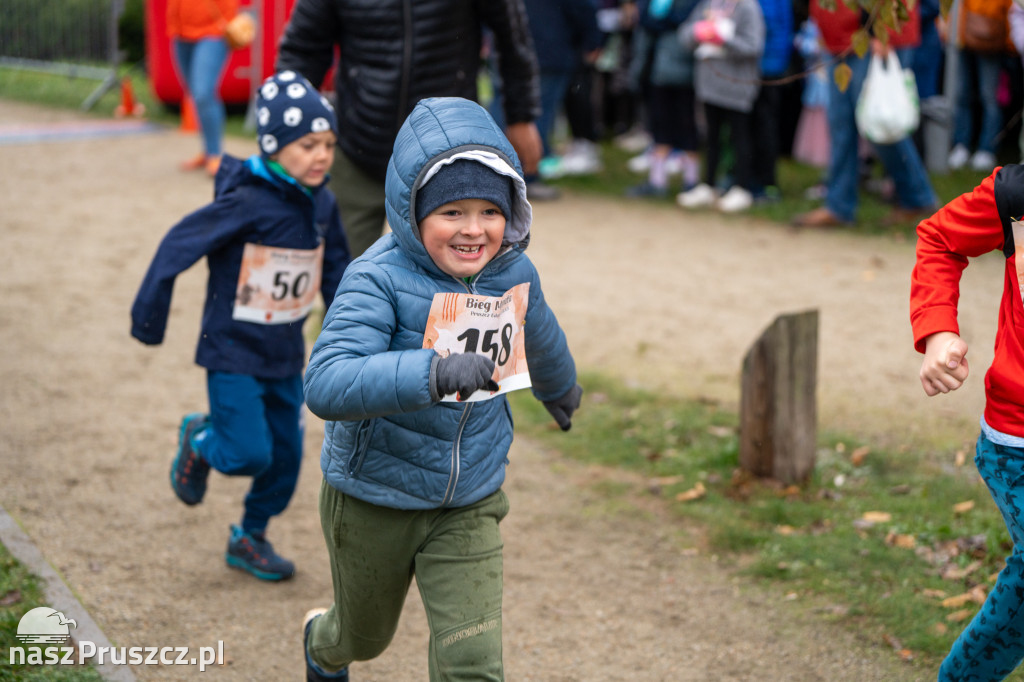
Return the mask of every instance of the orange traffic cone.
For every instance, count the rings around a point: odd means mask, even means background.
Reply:
[[[115,117],[136,116],[141,116],[145,113],[145,108],[143,104],[135,100],[130,78],[126,75],[121,82],[121,103],[115,108],[114,113]]]
[[[181,114],[180,131],[190,133],[198,131],[197,119],[194,104],[190,96],[185,94],[182,101],[181,108]]]

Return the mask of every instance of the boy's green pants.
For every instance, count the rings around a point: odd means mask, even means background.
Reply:
[[[411,580],[415,576],[430,627],[429,668],[431,682],[463,680],[503,680],[501,611],[503,582],[502,547],[499,524],[508,512],[508,498],[500,490],[472,505],[460,508],[413,511],[381,507],[344,495],[324,481],[320,493],[320,516],[332,569],[335,604],[312,624],[308,646],[312,660],[326,670],[337,670],[356,660],[368,660],[382,654],[394,636]]]

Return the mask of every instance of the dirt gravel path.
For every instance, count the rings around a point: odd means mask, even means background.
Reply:
[[[175,169],[198,146],[192,137],[165,130],[145,134],[0,146],[0,249],[4,262],[0,272],[0,500],[64,577],[110,639],[119,646],[225,646],[228,664],[203,673],[215,680],[302,680],[299,622],[304,611],[330,598],[330,578],[316,514],[322,423],[309,418],[304,468],[294,503],[270,530],[277,549],[298,562],[296,579],[279,585],[263,584],[223,566],[227,526],[236,520],[246,481],[214,476],[204,505],[185,509],[168,489],[167,474],[181,414],[206,406],[204,372],[192,363],[206,268],[197,266],[178,279],[166,343],[154,350],[130,339],[128,309],[159,238],[175,220],[210,199],[210,181]],[[764,327],[779,313],[817,307],[821,311],[820,408],[822,425],[889,442],[947,446],[972,439],[983,396],[980,370],[990,359],[1001,274],[999,259],[984,259],[968,269],[963,298],[963,322],[977,374],[960,393],[927,403],[916,381],[918,360],[911,348],[906,296],[914,246],[887,238],[867,239],[840,233],[795,232],[773,224],[590,197],[571,196],[537,207],[530,254],[541,270],[547,296],[563,323],[580,367],[608,372],[636,385],[736,404],[741,356]],[[507,487],[513,509],[503,527],[506,543],[505,654],[508,680],[907,680],[933,677],[896,662],[874,633],[846,633],[800,602],[744,584],[698,550],[681,527],[645,504],[630,512],[612,511],[589,484],[601,474],[519,439],[513,449]],[[380,659],[353,666],[353,680],[425,680],[425,621],[414,589],[395,642]],[[78,116],[0,100],[0,133],[13,125],[71,121]],[[142,680],[191,679],[199,670],[189,666],[136,666],[133,672]],[[253,148],[247,140],[228,140],[228,151],[243,156]]]

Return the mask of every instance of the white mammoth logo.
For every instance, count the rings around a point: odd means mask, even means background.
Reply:
[[[327,119],[322,117],[318,117],[312,121],[311,126],[311,131],[316,133],[323,132],[330,130],[330,124]]]
[[[260,107],[257,112],[257,120],[259,126],[264,127],[269,123],[270,119],[270,110],[266,107]]]
[[[260,140],[260,145],[263,151],[267,154],[272,154],[276,152],[278,147],[278,143],[276,137],[269,134],[264,134]]]
[[[287,96],[293,99],[298,99],[304,96],[307,92],[305,86],[296,82],[288,85],[286,91]]]

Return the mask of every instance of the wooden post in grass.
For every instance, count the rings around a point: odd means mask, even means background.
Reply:
[[[759,477],[769,477],[787,484],[803,482],[810,476],[815,464],[817,425],[816,393],[817,363],[818,310],[778,316],[752,346],[743,360],[741,386],[739,462],[741,469]]]

